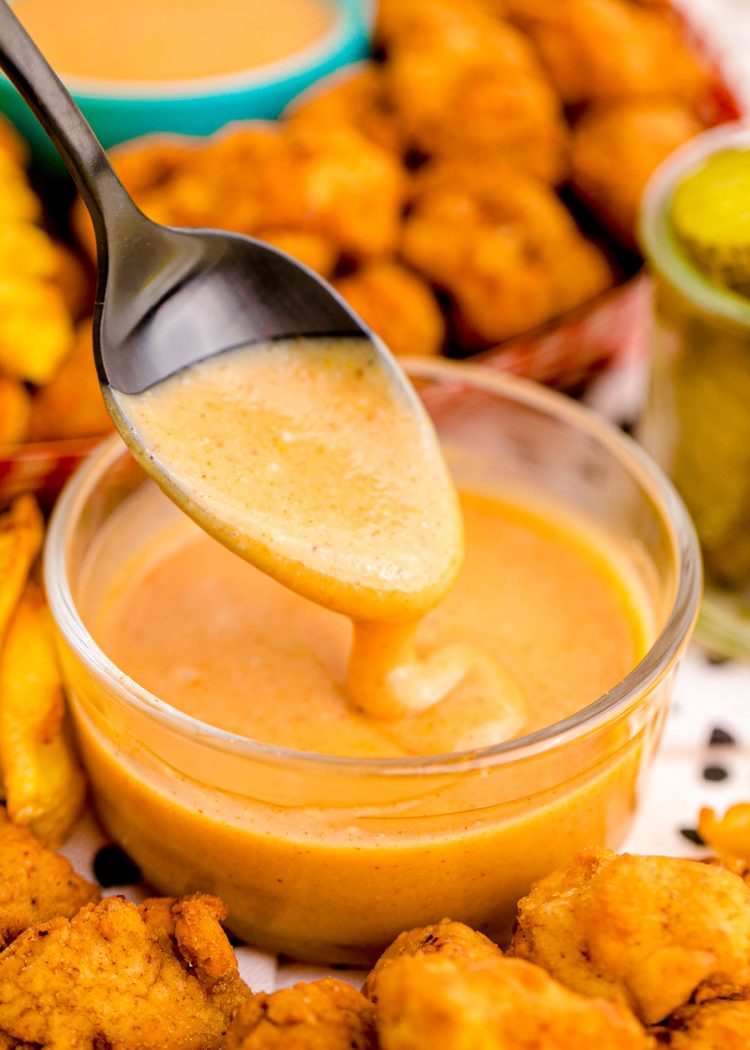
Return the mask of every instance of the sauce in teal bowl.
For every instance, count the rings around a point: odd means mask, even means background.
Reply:
[[[278,116],[292,98],[322,77],[365,56],[369,51],[368,0],[335,0],[337,15],[330,29],[311,45],[282,59],[244,71],[195,79],[156,81],[99,80],[65,75],[64,80],[105,148],[148,133],[158,131],[197,135],[209,134],[231,121],[253,118],[269,119]],[[50,142],[12,85],[0,73],[0,112],[8,116],[29,142],[38,161],[47,165],[60,163]]]

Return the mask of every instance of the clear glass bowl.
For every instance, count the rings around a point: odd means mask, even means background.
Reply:
[[[196,721],[150,694],[120,671],[94,643],[80,610],[81,567],[85,561],[96,579],[97,540],[104,525],[138,486],[149,483],[116,438],[103,445],[67,485],[53,517],[46,546],[45,571],[49,599],[59,632],[64,671],[81,751],[91,779],[96,808],[105,826],[160,890],[178,895],[199,889],[220,895],[230,907],[230,928],[256,946],[324,963],[368,963],[399,931],[450,916],[502,938],[508,931],[518,899],[533,882],[586,846],[618,846],[631,824],[665,716],[678,663],[690,636],[700,596],[700,561],[692,525],[670,484],[631,441],[575,403],[531,383],[464,365],[414,361],[408,368],[444,440],[461,460],[462,478],[535,486],[623,540],[652,601],[657,636],[645,658],[609,692],[567,720],[508,743],[472,752],[408,759],[361,759],[303,753],[256,742]]]

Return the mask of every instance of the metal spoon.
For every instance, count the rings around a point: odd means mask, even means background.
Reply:
[[[157,225],[144,216],[124,189],[85,117],[5,1],[0,0],[0,65],[27,102],[65,162],[90,213],[97,239],[98,283],[94,319],[94,354],[108,406],[113,407],[106,390],[136,395],[190,365],[231,348],[292,336],[353,336],[368,339],[401,398],[405,398],[419,417],[427,418],[418,399],[386,347],[322,279],[284,253],[251,238],[219,231],[175,229]],[[132,420],[114,410],[113,419],[131,448],[139,440]]]

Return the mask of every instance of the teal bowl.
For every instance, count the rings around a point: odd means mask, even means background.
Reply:
[[[370,4],[365,0],[337,0],[339,16],[330,31],[309,47],[289,57],[252,70],[227,75],[161,83],[111,81],[66,77],[66,84],[105,148],[153,132],[173,132],[191,135],[208,135],[231,121],[255,118],[270,119],[277,117],[292,99],[316,81],[343,66],[362,59],[369,51]],[[31,145],[35,159],[43,165],[58,167],[61,163],[49,140],[13,86],[0,73],[0,111],[10,119]]]

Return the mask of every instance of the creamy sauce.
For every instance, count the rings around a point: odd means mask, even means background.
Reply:
[[[372,719],[392,720],[440,708],[440,733],[430,720],[421,748],[443,752],[498,742],[519,732],[526,716],[522,691],[506,670],[466,645],[453,645],[423,653],[416,646],[420,618],[440,601],[454,581],[463,556],[463,526],[457,497],[431,424],[420,403],[395,380],[369,342],[361,339],[296,339],[238,349],[201,362],[139,395],[115,395],[119,405],[145,442],[134,449],[161,476],[171,497],[222,543],[294,591],[355,620],[347,682],[348,703]],[[468,703],[475,714],[467,720],[462,711]]]
[[[189,715],[260,741],[320,753],[368,757],[391,757],[471,746],[474,733],[496,717],[494,669],[499,658],[513,681],[521,684],[528,708],[527,730],[539,729],[574,713],[618,682],[645,653],[652,631],[646,600],[617,547],[594,529],[571,520],[557,504],[536,507],[467,493],[461,497],[466,529],[466,559],[454,587],[440,605],[422,621],[418,634],[419,650],[430,654],[463,645],[475,654],[474,672],[445,705],[387,722],[366,718],[346,702],[346,675],[353,628],[347,619],[299,596],[234,555],[183,518],[160,523],[152,537],[128,540],[126,524],[157,521],[162,495],[150,487],[126,503],[94,558],[84,587],[89,627],[103,650],[138,683]],[[123,543],[131,547],[128,559],[115,570],[109,561],[122,557]],[[514,734],[503,724],[500,737]]]
[[[319,40],[336,22],[335,0],[15,0],[12,7],[54,67],[64,74],[108,80],[135,81],[165,81],[207,77],[250,70],[293,55]]]
[[[462,523],[458,500],[429,418],[392,378],[368,342],[362,339],[301,339],[264,344],[227,352],[195,365],[138,395],[116,395],[117,402],[144,441],[146,453],[134,450],[165,476],[168,494],[222,543],[295,591],[357,620],[409,621],[422,615],[442,598],[454,580],[462,558]]]

